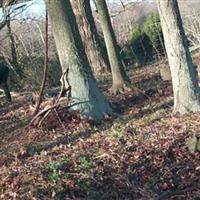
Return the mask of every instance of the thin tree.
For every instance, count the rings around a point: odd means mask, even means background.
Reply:
[[[111,88],[114,94],[123,92],[128,89],[129,83],[130,81],[125,72],[120,56],[114,31],[112,27],[111,21],[108,10],[105,0],[95,0],[95,3],[100,21],[103,33],[106,46],[108,54],[110,64],[111,68],[113,84],[112,82],[112,88]]]
[[[195,74],[195,70],[189,50],[187,40],[183,26],[177,0],[157,0],[157,3],[160,16],[164,39],[167,54],[170,68],[172,77],[173,90],[174,96],[174,111],[182,114],[190,112],[195,112],[200,110],[200,106],[198,90],[198,85],[197,80]]]
[[[102,45],[102,43],[99,37],[98,33],[93,16],[91,7],[90,2],[90,0],[71,0],[72,5],[76,18],[78,25],[79,30],[83,41],[84,45],[89,61],[90,65],[91,65],[94,72],[96,73],[109,70],[109,64],[107,56],[107,54],[104,49]]]
[[[37,101],[36,108],[33,114],[34,117],[38,112],[40,108],[42,101],[45,87],[47,76],[48,70],[49,54],[48,56],[49,48],[49,41],[48,24],[48,14],[46,9],[45,22],[45,42],[44,59],[45,57],[44,62],[44,72],[41,86],[38,99]]]
[[[97,86],[96,80],[95,80],[84,49],[78,29],[73,11],[71,5],[70,0],[46,0],[47,10],[49,14],[50,20],[58,54],[62,68],[64,79],[65,86],[68,87],[68,81],[71,87],[71,100],[74,105],[72,108],[80,111],[81,115],[95,119],[100,119],[106,114],[112,114],[112,110],[109,102],[106,98],[100,91]]]
[[[12,61],[12,65],[14,65],[16,69],[16,71],[20,78],[22,78],[22,71],[20,67],[19,66],[17,55],[16,44],[14,36],[12,31],[11,24],[11,19],[9,14],[7,17],[7,22],[8,36],[10,40],[11,52]]]
[[[15,71],[19,78],[22,79],[24,76],[23,71],[20,65],[19,65],[17,53],[16,41],[12,30],[11,23],[11,17],[9,13],[6,16],[6,22],[7,22],[6,24],[8,32],[8,36],[10,40],[11,54],[12,59],[11,61],[12,65],[15,69]]]

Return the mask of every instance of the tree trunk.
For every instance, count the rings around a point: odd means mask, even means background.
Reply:
[[[183,114],[185,113],[199,111],[200,107],[198,91],[198,85],[197,80],[195,74],[195,69],[191,57],[189,50],[186,36],[184,30],[180,13],[178,5],[177,0],[157,0],[158,8],[161,20],[161,24],[163,32],[166,50],[170,67],[172,78],[173,89],[174,97],[174,111]]]
[[[106,114],[111,114],[112,110],[108,101],[98,88],[88,61],[78,29],[72,9],[70,2],[70,0],[46,0],[47,9],[49,14],[51,25],[62,69],[64,77],[65,84],[68,85],[68,80],[71,87],[71,96],[72,104],[76,104],[71,109],[79,110],[82,116],[91,118],[96,119],[100,119]]]
[[[97,31],[94,19],[92,13],[90,2],[90,0],[71,0],[73,10],[75,14],[79,29],[84,45],[89,61],[89,62],[92,67],[94,72],[96,73],[109,70],[109,63],[107,57],[106,59],[107,53],[103,52],[103,48]]]
[[[105,0],[95,0],[95,2],[99,16],[100,21],[103,33],[106,46],[110,63],[111,67],[112,76],[113,82],[112,89],[113,93],[117,93],[122,92],[127,89],[127,85],[130,81],[125,72],[119,53],[116,39],[112,26],[108,10]]]
[[[11,22],[10,15],[8,15],[7,18],[7,25],[9,40],[10,38],[11,50],[12,64],[14,67],[16,72],[20,79],[22,79],[24,77],[23,72],[23,71],[20,66],[18,62],[17,52],[16,48],[16,44],[14,36],[12,32],[11,25],[10,20]]]

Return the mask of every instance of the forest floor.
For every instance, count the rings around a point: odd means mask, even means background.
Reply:
[[[54,118],[48,120],[42,128],[36,128],[28,126],[34,109],[28,96],[16,95],[12,104],[5,104],[1,98],[0,116],[0,199],[5,200],[9,199],[30,200],[67,199],[80,200],[85,199],[90,200],[148,200],[165,199],[196,200],[200,199],[200,153],[190,153],[186,146],[187,137],[200,132],[200,117],[199,113],[181,116],[173,114],[172,110],[173,102],[171,82],[163,82],[159,77],[156,65],[130,71],[131,79],[135,89],[124,94],[115,96],[109,93],[110,80],[105,80],[105,77],[99,77],[99,86],[105,93],[113,104],[118,108],[119,115],[113,119],[109,118],[96,123],[86,120],[81,120],[78,114],[68,112],[65,108],[53,114]],[[52,99],[48,99],[43,103],[43,107],[51,103]]]

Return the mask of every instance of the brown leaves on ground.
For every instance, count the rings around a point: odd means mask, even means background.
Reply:
[[[134,85],[134,90],[123,95],[113,96],[108,93],[110,99],[120,114],[118,118],[97,123],[93,123],[86,120],[81,120],[78,113],[71,113],[62,109],[56,114],[52,113],[42,129],[26,127],[26,122],[30,117],[32,111],[27,100],[21,104],[16,100],[14,104],[2,107],[0,111],[1,142],[0,151],[1,156],[0,161],[1,166],[0,173],[0,199],[29,199],[33,200],[60,199],[109,199],[140,199],[144,200],[155,199],[185,199],[189,200],[199,199],[200,191],[200,153],[189,153],[185,143],[188,137],[194,133],[200,132],[200,118],[199,113],[180,116],[172,114],[172,92],[171,83],[163,83],[159,78],[155,67],[151,66],[133,72],[132,81]]]

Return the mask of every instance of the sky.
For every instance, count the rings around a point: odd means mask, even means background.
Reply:
[[[27,10],[26,14],[33,15],[33,16],[36,15],[40,15],[45,13],[45,5],[44,0],[35,0],[31,1],[33,2],[32,4]],[[109,0],[109,2],[121,3],[120,2],[120,0]],[[133,3],[133,0],[125,0],[128,1],[132,1]]]
[[[22,13],[23,18],[30,17],[31,17],[31,18],[44,16],[45,10],[45,5],[44,0],[33,0],[32,2],[28,2],[27,4],[27,8],[26,9],[23,13],[23,15]]]
[[[26,3],[26,5],[27,5],[25,10],[24,11],[24,12],[19,15],[17,15],[17,18],[23,19],[32,18],[40,18],[40,17],[45,15],[45,4],[44,0],[33,0],[31,1]],[[111,3],[120,3],[120,0],[107,0]],[[124,2],[127,1],[132,2],[135,0],[124,0]],[[2,15],[1,10],[0,9],[0,20]],[[20,4],[16,5],[19,6],[19,5]]]
[[[22,13],[18,14],[16,18],[20,19],[35,18],[41,18],[39,17],[44,16],[45,12],[45,5],[44,0],[32,0],[32,1],[25,3],[18,4],[12,7],[18,7],[22,5],[25,5],[26,4],[25,8],[24,6],[24,11]],[[2,11],[0,8],[0,20],[3,19],[2,15]],[[19,10],[18,10],[14,13],[19,13]]]

